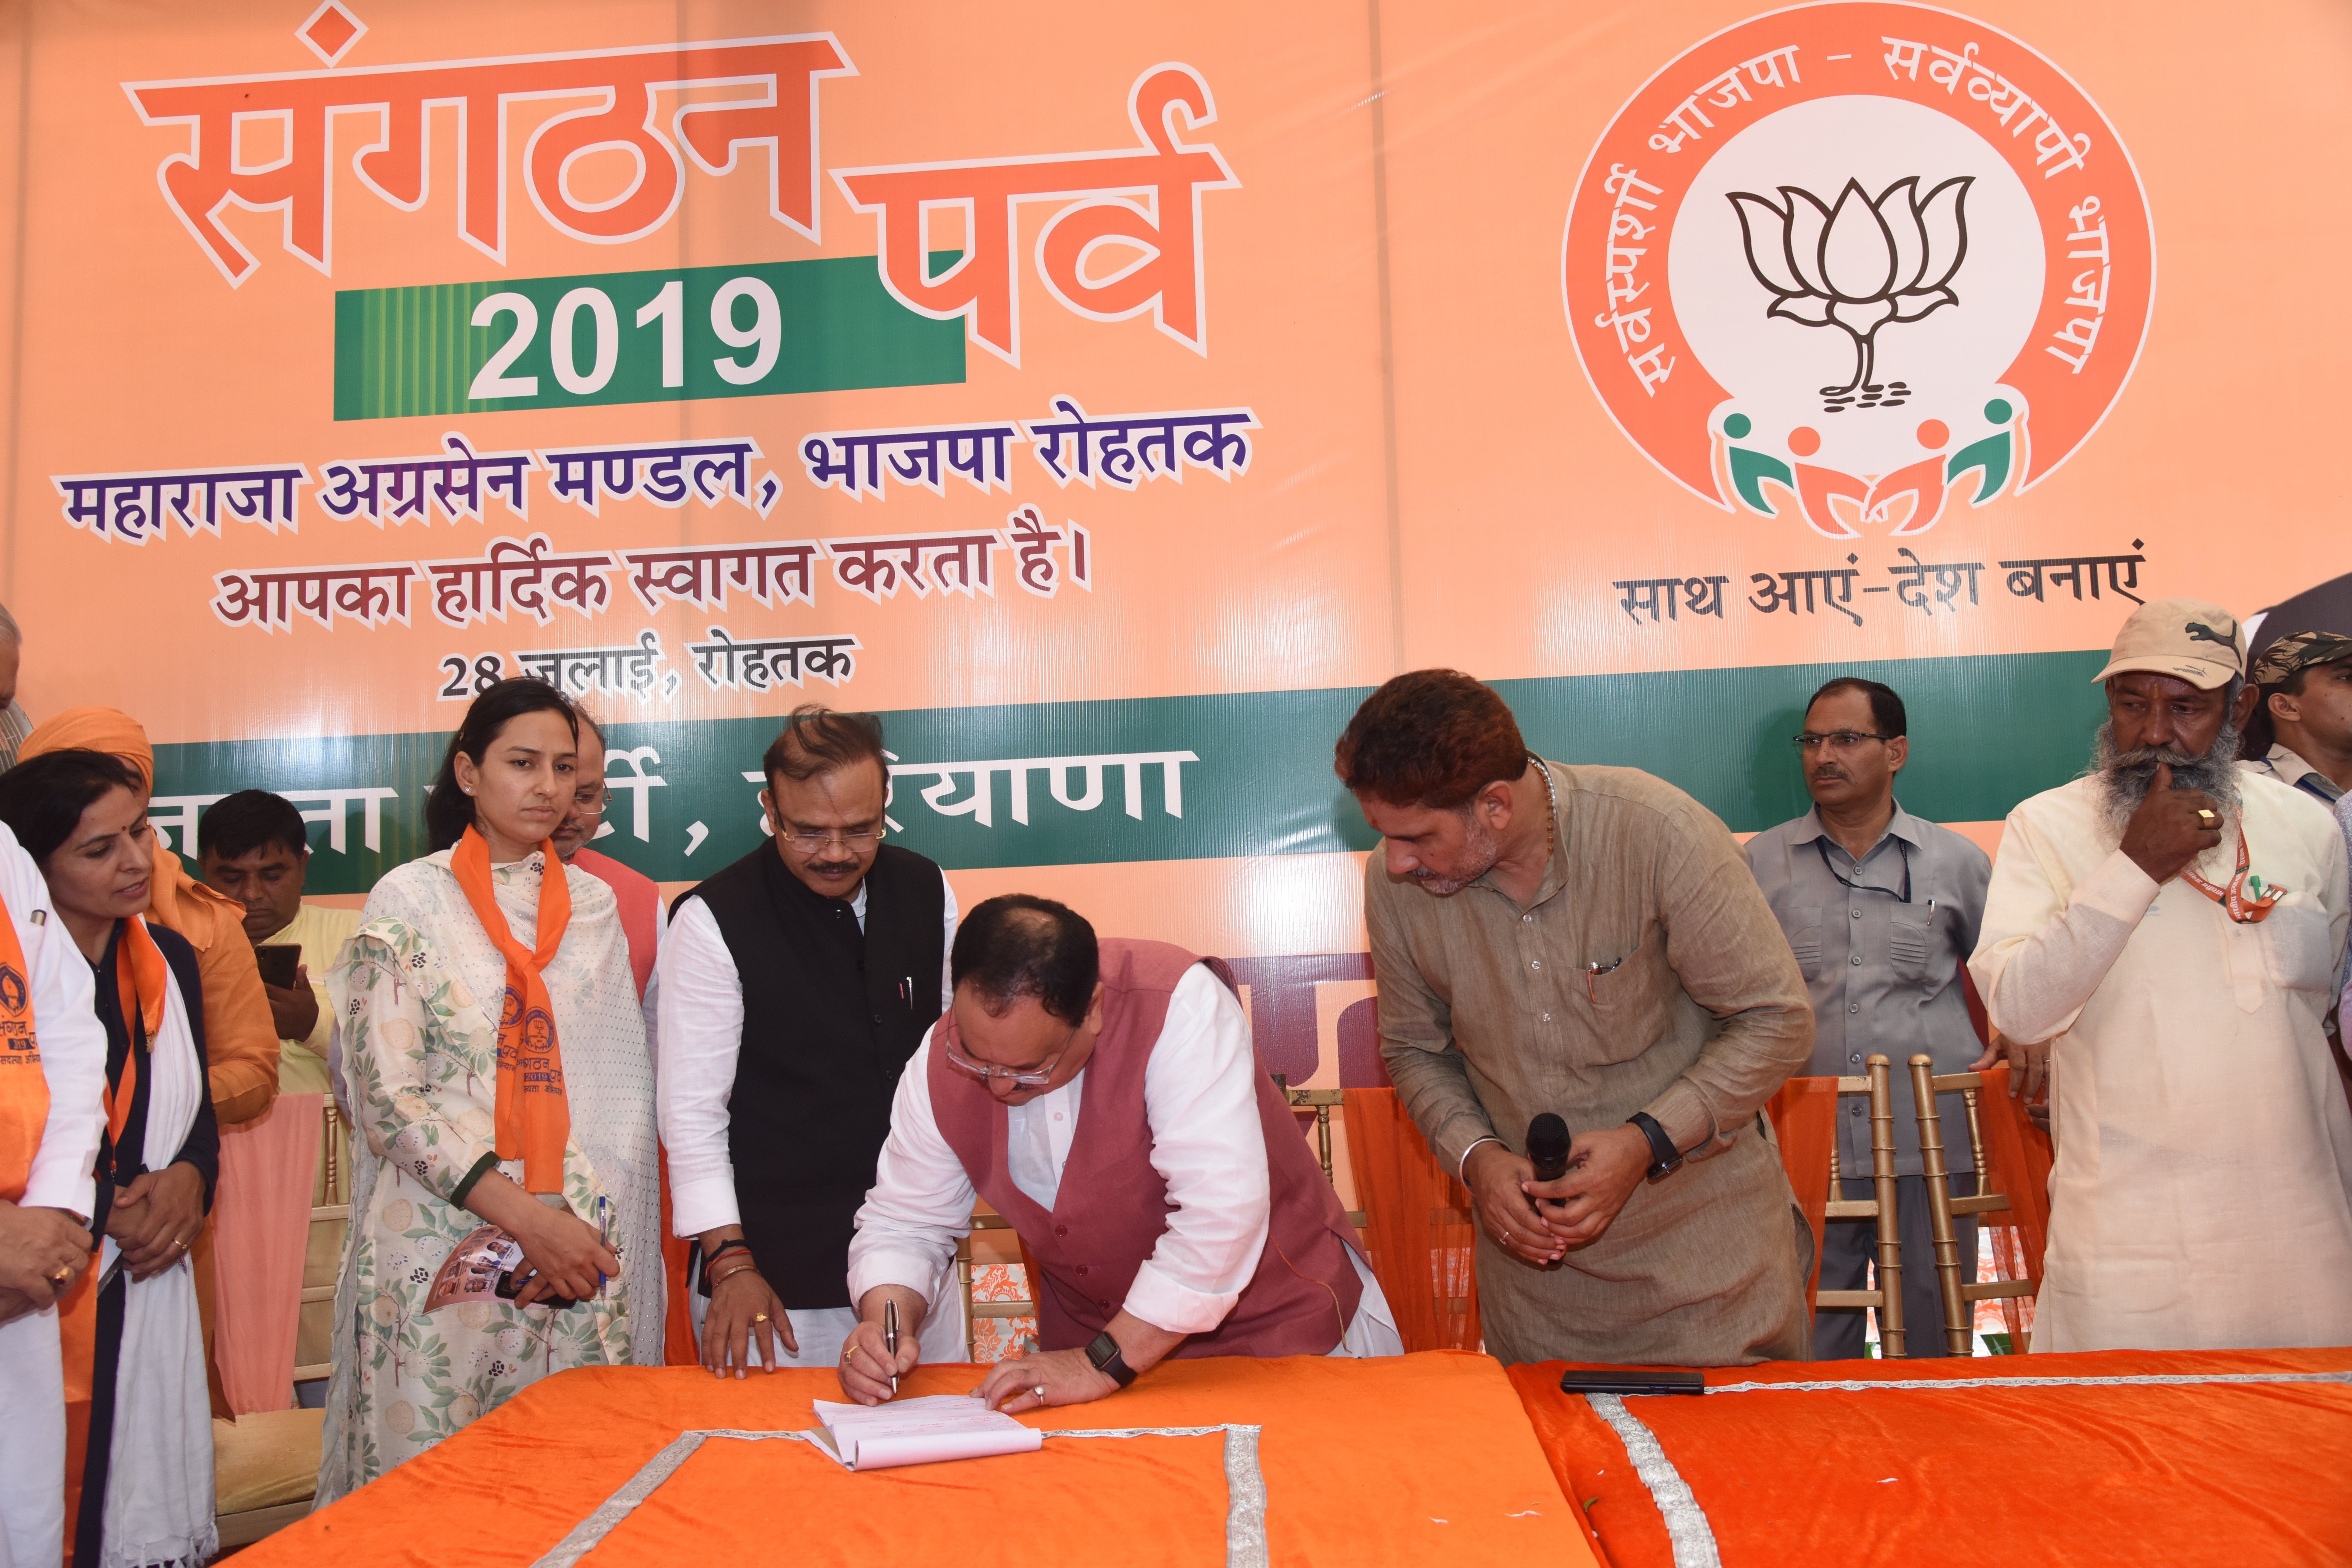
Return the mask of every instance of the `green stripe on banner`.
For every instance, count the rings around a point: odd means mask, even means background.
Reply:
[[[952,868],[1286,855],[1367,848],[1375,841],[1330,771],[1331,746],[1367,688],[905,710],[882,715],[895,763],[892,837]],[[2021,798],[2064,782],[2084,767],[2104,703],[2091,681],[2105,653],[2059,653],[1540,679],[1498,682],[1532,747],[1559,761],[1643,767],[1687,790],[1742,832],[1798,816],[1807,805],[1792,746],[1807,697],[1822,681],[1844,673],[1885,681],[1906,697],[1913,746],[1901,799],[1908,810],[1942,822],[2000,819]],[[286,792],[313,821],[312,892],[363,891],[388,868],[425,852],[421,805],[446,733],[192,743],[159,747],[156,820],[176,843],[208,798],[249,786]],[[777,719],[609,724],[611,800],[600,848],[660,880],[709,875],[760,842],[756,771]]]
[[[919,316],[890,297],[870,256],[338,291],[335,300],[334,416],[337,420],[713,398],[964,382],[965,324]],[[953,263],[954,252],[932,257],[935,273]],[[478,326],[474,313],[487,301],[496,301]],[[476,397],[477,382],[503,395]]]

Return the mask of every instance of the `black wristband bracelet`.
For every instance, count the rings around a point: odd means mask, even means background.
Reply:
[[[1627,1122],[1643,1134],[1651,1148],[1653,1162],[1644,1174],[1653,1181],[1672,1173],[1684,1163],[1684,1156],[1660,1124],[1646,1112],[1636,1112]]]

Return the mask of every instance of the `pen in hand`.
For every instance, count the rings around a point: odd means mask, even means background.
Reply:
[[[895,1396],[898,1381],[895,1369],[899,1340],[898,1312],[894,1300],[885,1300],[885,1329],[886,1349],[890,1359],[891,1374],[890,1379],[891,1392]]]

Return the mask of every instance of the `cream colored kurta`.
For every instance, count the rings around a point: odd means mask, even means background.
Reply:
[[[2233,925],[2218,904],[2179,878],[2159,887],[2118,849],[2096,779],[2083,779],[2028,799],[2009,816],[1971,970],[1996,1027],[2020,1041],[2052,1040],[2057,1157],[2051,1182],[2052,1217],[2032,1343],[2035,1351],[2244,1348],[2352,1344],[2352,1116],[2322,1031],[2347,931],[2347,863],[2341,837],[2328,811],[2290,786],[2240,768],[2252,872],[2288,892],[2263,922]],[[2235,868],[2236,834],[2194,867],[2209,881],[2225,887]]]
[[[378,1477],[551,1373],[581,1365],[661,1364],[664,1314],[652,1065],[613,891],[595,877],[569,875],[572,916],[559,950],[542,971],[557,1022],[571,1125],[564,1152],[562,1197],[574,1215],[606,1229],[625,1268],[598,1298],[567,1309],[471,1301],[425,1310],[431,1281],[452,1248],[483,1223],[450,1196],[495,1146],[498,1011],[506,988],[505,961],[475,916],[443,851],[396,868],[376,884],[362,923],[329,983],[342,1026],[346,1088],[353,1116],[352,1228],[337,1293],[324,1446],[316,1498],[320,1506]],[[534,942],[543,856],[491,869],[494,896],[517,941]],[[498,1167],[519,1183],[524,1172],[519,1157]]]

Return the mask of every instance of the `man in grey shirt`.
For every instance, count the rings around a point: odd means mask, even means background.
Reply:
[[[1960,972],[1977,942],[1991,866],[1984,851],[1964,837],[1904,812],[1894,797],[1895,778],[1907,759],[1906,717],[1899,695],[1878,682],[1840,677],[1814,693],[1797,742],[1813,810],[1750,838],[1746,858],[1805,976],[1816,1019],[1811,1076],[1861,1075],[1870,1054],[1885,1054],[1893,1065],[1904,1314],[1910,1356],[1943,1356],[1947,1346],[1907,1061],[1926,1052],[1937,1074],[1969,1070],[1981,1051],[1965,1005]],[[1824,1228],[1821,1289],[1863,1289],[1876,1236],[1869,1221],[1830,1221]],[[1835,1148],[1845,1199],[1871,1198],[1871,1129],[1864,1099],[1842,1100]],[[1815,1314],[1814,1358],[1852,1360],[1866,1353],[1863,1309],[1824,1309]],[[1957,1176],[1974,1170],[1961,1096],[1939,1095],[1948,1169]],[[1964,1279],[1974,1280],[1977,1265],[1977,1221],[1956,1217]]]

